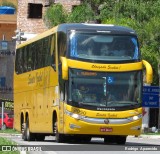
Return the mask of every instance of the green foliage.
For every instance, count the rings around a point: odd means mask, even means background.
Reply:
[[[64,9],[62,5],[60,4],[55,4],[53,5],[47,9],[47,11],[45,13],[44,17],[44,21],[47,26],[47,27],[51,28],[49,27],[55,26],[62,23],[65,23],[67,18],[67,14]]]
[[[109,0],[105,2],[101,8],[100,13],[101,20],[105,23],[120,25],[130,27],[134,29],[137,33],[139,38],[141,52],[142,54],[142,58],[146,60],[152,65],[153,71],[153,85],[158,85],[158,61],[160,58],[160,33],[159,29],[160,25],[160,0],[152,0],[154,1],[146,0],[132,0],[124,1],[120,0],[118,1],[120,2],[116,1]]]
[[[89,5],[85,3],[85,4],[78,6],[74,9],[72,13],[69,14],[68,19],[67,21],[70,22],[75,23],[73,22],[80,23],[88,21],[94,20],[94,13]]]
[[[1,2],[0,5],[1,6],[8,6],[12,7],[16,9],[16,6],[11,2],[9,2],[5,0]]]
[[[16,145],[16,143],[12,141],[11,141],[8,139],[0,137],[0,145]],[[7,154],[20,154],[20,152],[18,151],[8,151],[2,152],[0,148],[1,153],[4,154],[2,153]],[[0,146],[1,149],[3,147],[1,146]]]
[[[20,134],[20,132],[19,132],[14,129],[6,129],[4,130],[0,130],[0,134],[1,133],[14,134]]]

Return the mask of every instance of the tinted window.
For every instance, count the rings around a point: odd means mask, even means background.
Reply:
[[[53,53],[55,53],[55,47],[53,42],[54,49],[51,53],[51,44],[52,36],[50,36],[45,38],[30,44],[22,48],[17,50],[16,55],[15,70],[17,74],[25,73],[26,72],[37,69],[47,66],[51,65],[51,58],[53,57]]]
[[[116,35],[97,33],[84,33],[72,31],[70,34],[69,40],[70,40],[69,44],[70,48],[69,53],[70,53],[70,57],[74,59],[94,60],[103,61],[127,61],[140,59],[140,57],[138,43],[136,36],[128,35]]]

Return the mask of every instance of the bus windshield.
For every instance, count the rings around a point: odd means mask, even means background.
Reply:
[[[136,60],[140,59],[139,49],[138,44],[137,37],[133,35],[115,35],[99,33],[88,33],[76,32],[74,31],[70,33],[69,40],[70,40],[69,47],[69,52],[70,58],[74,59],[78,59],[87,61],[91,60],[98,61],[127,61]]]
[[[70,77],[69,88],[69,102],[73,103],[78,107],[88,106],[103,107],[129,107],[133,106],[134,107],[138,105],[139,107],[141,104],[141,85],[142,87],[141,80],[141,71],[123,72],[124,73],[119,72],[113,73],[108,72],[108,73],[101,72],[85,71],[73,69],[70,69],[70,74],[69,72]]]

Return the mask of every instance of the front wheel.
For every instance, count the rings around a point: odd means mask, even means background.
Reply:
[[[65,136],[64,135],[59,133],[58,130],[58,122],[57,120],[54,124],[55,136],[55,138],[56,142],[61,143],[63,143],[65,140]]]

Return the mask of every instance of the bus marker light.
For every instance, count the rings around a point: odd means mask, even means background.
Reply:
[[[69,124],[69,126],[71,129],[80,128],[82,128],[80,126],[73,124]]]

